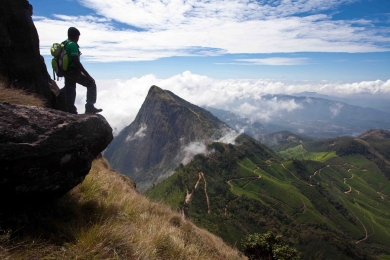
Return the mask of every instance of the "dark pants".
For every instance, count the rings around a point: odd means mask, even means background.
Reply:
[[[69,69],[65,76],[65,90],[66,98],[67,112],[77,114],[77,109],[74,105],[76,97],[76,83],[77,83],[87,88],[87,97],[86,102],[89,104],[96,104],[96,84],[87,77],[82,72],[77,69]]]

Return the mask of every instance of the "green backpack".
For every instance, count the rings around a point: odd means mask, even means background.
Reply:
[[[52,61],[53,75],[54,80],[56,79],[55,75],[57,75],[57,79],[58,81],[59,77],[63,77],[65,74],[68,68],[69,62],[69,58],[66,52],[65,47],[69,42],[70,41],[65,41],[60,44],[58,43],[54,43],[51,48],[50,50],[53,57]]]

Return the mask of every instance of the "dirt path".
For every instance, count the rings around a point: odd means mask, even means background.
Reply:
[[[231,190],[233,190],[233,184],[232,186],[231,181],[238,180],[249,179],[250,181],[243,186],[243,188],[247,185],[254,180],[262,178],[261,175],[258,175],[258,177],[246,177],[231,179],[226,182],[229,184]],[[224,215],[227,216],[227,210],[229,203],[239,198],[237,198],[233,200],[228,202],[225,206]],[[256,174],[257,174],[256,171],[257,170],[261,168],[259,166],[252,171]],[[239,197],[241,196],[239,194],[235,194]],[[266,162],[272,163],[268,160]]]
[[[363,228],[365,233],[365,237],[363,239],[355,241],[356,244],[358,244],[368,239],[369,235],[366,227],[356,214],[351,210],[349,211],[354,215],[357,220],[358,221],[359,221]],[[346,208],[348,209],[348,206],[343,199],[339,196],[339,197],[343,202]]]
[[[188,108],[189,110],[197,116],[200,121],[203,121],[200,116],[199,114],[192,110],[193,109]]]
[[[380,192],[378,192],[376,193],[380,195],[382,200],[385,200],[384,194]]]
[[[187,188],[187,192],[185,200],[185,204],[188,204],[189,203],[192,196],[194,190],[197,189],[197,188],[202,177],[201,173],[198,173],[198,179],[195,185],[193,190],[192,190],[190,194],[188,189]]]
[[[285,169],[292,174],[295,178],[304,183],[310,186],[315,186],[302,180],[297,177],[294,173],[284,166],[284,164],[281,164],[284,169]]]
[[[210,208],[210,204],[208,195],[207,190],[207,183],[203,172],[198,173],[201,175],[204,181],[204,188],[207,204],[208,210],[208,214],[212,213],[211,212]]]
[[[209,215],[211,212],[210,207],[210,203],[207,191],[207,183],[203,172],[199,172],[198,175],[198,179],[194,186],[194,187],[190,193],[188,189],[187,188],[187,193],[185,199],[184,204],[188,204],[190,201],[194,191],[198,186],[201,179],[203,179],[204,183],[204,189],[207,203],[208,213]],[[185,218],[185,214],[183,209],[182,211],[182,215],[184,219]],[[229,183],[228,181],[229,185],[232,185]]]
[[[330,165],[328,165],[314,172],[313,175],[309,176],[310,179],[316,175],[318,173],[320,177],[320,173],[322,169],[330,167]]]
[[[301,139],[300,141],[301,145],[300,145],[302,149],[304,152],[301,153],[303,158],[305,158],[304,153],[305,152],[306,153],[307,152],[303,147]]]
[[[348,194],[352,191],[352,187],[350,185],[346,184],[346,180],[353,179],[354,178],[354,174],[351,174],[353,175],[349,178],[344,178],[344,184],[348,185],[349,186],[349,190],[345,192],[344,193],[344,194]],[[349,169],[348,172],[351,170],[353,169]]]

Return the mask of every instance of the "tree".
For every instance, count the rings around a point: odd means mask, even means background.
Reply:
[[[275,260],[296,260],[300,259],[296,250],[282,242],[282,236],[275,236],[272,232],[268,232],[264,234],[255,233],[249,235],[243,239],[242,244],[243,251],[246,256],[251,260],[260,260],[264,259]]]

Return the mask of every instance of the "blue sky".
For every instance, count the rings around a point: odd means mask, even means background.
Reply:
[[[375,94],[382,97],[390,95],[390,0],[236,0],[232,1],[216,0],[136,0],[29,0],[34,9],[33,19],[40,37],[41,53],[49,65],[50,60],[49,49],[52,43],[65,40],[68,26],[76,26],[81,32],[80,43],[82,54],[82,63],[97,81],[103,106],[109,106],[107,114],[120,128],[133,119],[149,87],[158,83],[199,105],[213,104],[222,106],[235,95],[244,97],[246,93],[295,93],[301,91],[315,91],[319,93],[341,95],[364,93]],[[134,99],[140,98],[133,107],[125,106],[128,112],[115,113],[115,106],[109,105],[119,99]],[[206,89],[214,88],[219,85],[211,99],[202,95]],[[123,91],[121,97],[113,96],[109,91],[119,91]],[[85,97],[80,93],[78,101],[81,108]],[[232,90],[221,95],[220,88]]]
[[[172,76],[187,70],[199,74],[219,78],[260,78],[314,80],[337,80],[352,81],[389,79],[390,63],[390,4],[388,0],[337,0],[216,1],[159,1],[93,0],[29,0],[34,8],[34,17],[41,40],[42,53],[46,54],[51,41],[66,39],[66,28],[73,25],[78,27],[82,34],[80,42],[85,56],[84,62],[94,62],[87,66],[102,78],[125,78],[145,75],[151,73],[160,77]],[[112,69],[106,70],[108,61]]]

